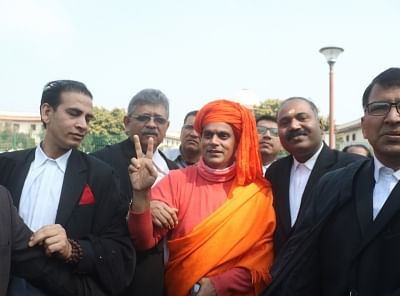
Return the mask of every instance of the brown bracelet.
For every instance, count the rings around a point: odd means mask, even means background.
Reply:
[[[75,264],[79,263],[83,256],[83,251],[80,245],[77,240],[68,239],[69,243],[70,243],[72,248],[71,252],[71,256],[67,259],[66,258],[65,262],[71,264]]]

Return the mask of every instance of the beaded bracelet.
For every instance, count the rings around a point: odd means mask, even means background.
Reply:
[[[76,240],[68,239],[69,243],[70,243],[72,248],[71,252],[71,256],[67,259],[66,258],[65,262],[71,264],[75,264],[79,263],[83,256],[83,251],[80,245]]]

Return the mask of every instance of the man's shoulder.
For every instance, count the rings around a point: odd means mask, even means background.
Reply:
[[[274,168],[278,167],[291,166],[293,158],[294,157],[290,154],[286,156],[278,159],[271,163],[270,167],[268,168]]]
[[[101,174],[105,172],[109,172],[112,171],[112,167],[107,163],[101,159],[98,158],[90,154],[77,150],[76,149],[74,153],[75,153],[86,163],[89,169],[93,172],[97,174]]]
[[[121,150],[123,146],[127,146],[127,143],[128,139],[121,142],[109,145],[107,145],[101,149],[91,153],[91,155],[93,155],[97,157],[106,155],[116,153],[116,151],[121,151]]]
[[[362,160],[366,160],[367,158],[357,154],[339,151],[334,149],[329,149],[330,152],[333,156],[334,154],[335,167],[347,166],[349,164]]]
[[[0,153],[0,158],[5,159],[12,159],[17,160],[21,159],[25,157],[30,153],[35,151],[36,148],[32,148],[28,149],[20,150],[10,152],[6,152]]]
[[[354,158],[349,158],[354,160],[352,161],[347,164],[327,172],[327,173],[322,176],[321,175],[320,183],[329,184],[333,184],[334,187],[339,182],[343,183],[353,179],[355,174],[360,170],[361,166],[362,166],[367,163],[370,162],[370,159],[363,157],[359,157]]]
[[[266,177],[270,177],[273,175],[281,173],[283,169],[292,167],[291,166],[293,161],[293,159],[292,155],[288,155],[284,157],[276,160],[273,162],[271,164],[267,169],[265,175]]]

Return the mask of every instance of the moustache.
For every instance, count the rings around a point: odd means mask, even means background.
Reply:
[[[145,128],[142,130],[142,134],[145,135],[151,135],[158,136],[158,134],[156,130],[152,129]]]
[[[296,129],[298,130],[288,131],[285,136],[287,140],[291,140],[292,138],[303,135],[305,136],[308,135],[308,131],[304,129]]]

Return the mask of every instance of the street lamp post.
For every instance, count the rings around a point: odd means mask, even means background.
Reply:
[[[329,147],[333,149],[335,148],[335,133],[334,104],[334,73],[333,68],[336,61],[338,57],[345,49],[338,47],[322,47],[319,52],[324,55],[328,63],[329,67],[329,120],[328,118],[329,124]]]

